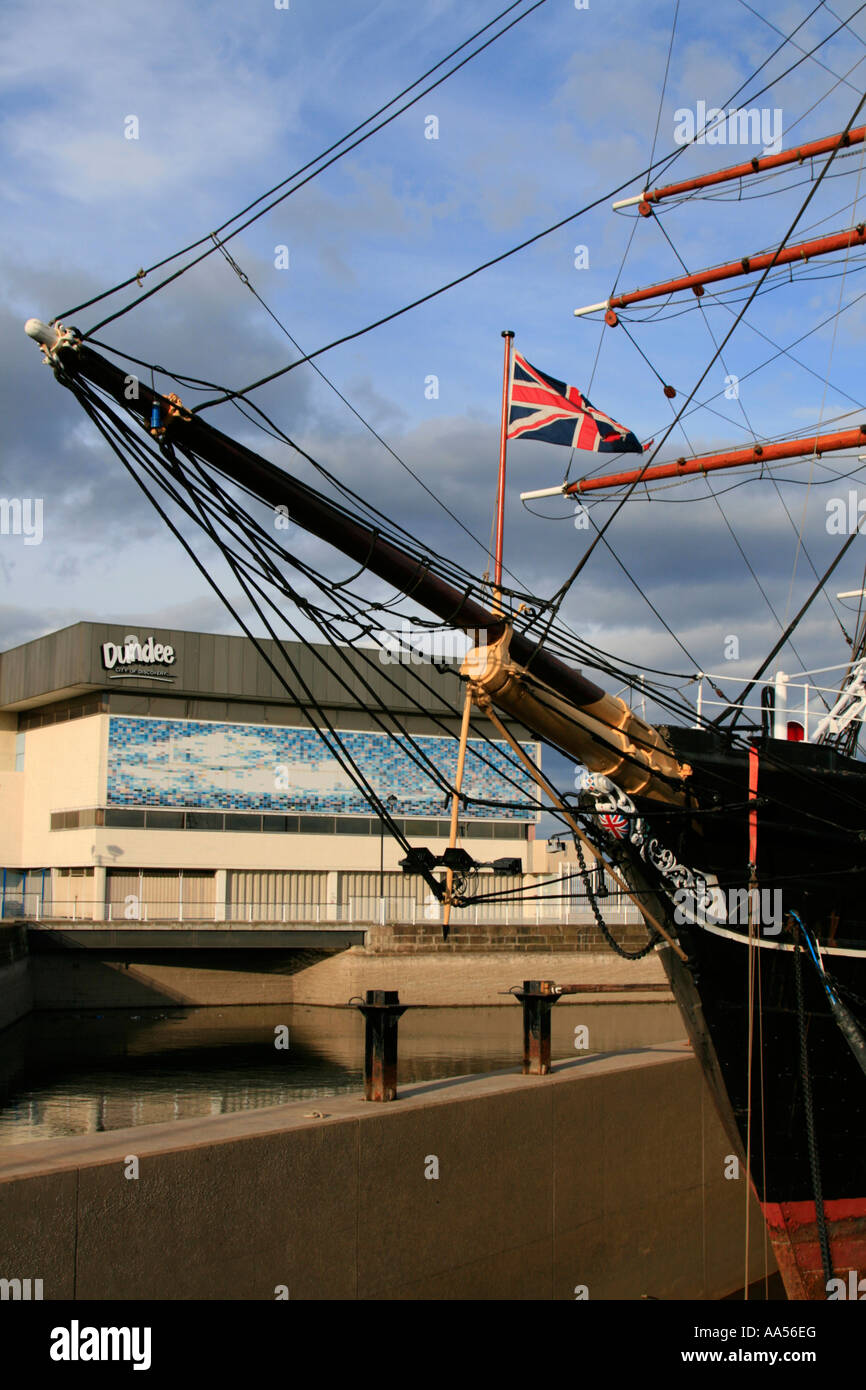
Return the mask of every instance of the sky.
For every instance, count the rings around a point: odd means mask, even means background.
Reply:
[[[822,5],[786,45],[811,3],[679,0],[547,0],[456,74],[227,243],[235,265],[306,353],[365,326],[600,199],[598,207],[421,307],[316,359],[318,367],[429,489],[426,493],[308,364],[255,393],[254,399],[300,447],[431,547],[481,574],[486,567],[497,470],[503,328],[540,370],[572,383],[644,440],[662,437],[730,328],[755,277],[733,282],[727,296],[631,313],[624,331],[572,313],[611,294],[768,248],[788,233],[821,163],[757,185],[730,185],[724,199],[681,201],[653,219],[611,211],[612,196],[641,192],[651,159],[678,154],[668,178],[682,178],[761,154],[761,145],[677,144],[684,114],[711,107],[756,106],[785,146],[842,130],[862,98],[866,68],[866,7]],[[145,11],[98,0],[79,6],[6,0],[0,19],[2,231],[0,499],[41,500],[41,535],[0,534],[0,650],[82,619],[116,621],[125,633],[161,626],[233,633],[235,622],[22,331],[27,317],[49,320],[199,239],[345,135],[498,13],[487,0],[384,0],[361,7],[343,0],[153,1]],[[679,686],[698,670],[718,673],[731,689],[757,666],[841,544],[827,529],[829,500],[866,497],[856,454],[825,465],[808,460],[784,467],[778,483],[725,473],[678,488],[634,496],[608,534],[629,575],[600,545],[561,609],[571,629],[619,659],[673,673]],[[697,391],[694,408],[661,448],[659,460],[866,421],[862,404],[863,252],[811,264],[756,299]],[[216,254],[94,335],[113,350],[234,389],[294,360],[298,352],[223,256]],[[598,470],[598,457],[522,440],[509,447],[504,561],[528,592],[550,596],[579,560],[593,532],[575,526],[574,505],[560,497],[522,507],[518,494]],[[863,584],[863,546],[855,544],[778,662],[789,672],[844,663],[857,605],[833,597]],[[836,164],[800,218],[793,241],[848,228],[863,215],[862,144]],[[211,421],[305,478],[296,456],[224,405],[209,412]],[[140,293],[135,286],[66,319],[85,332]],[[343,578],[349,566],[318,542],[297,534],[298,553]],[[850,15],[851,24],[785,77],[783,72]],[[614,504],[600,493],[590,515],[600,525]],[[441,501],[477,539],[457,528]]]

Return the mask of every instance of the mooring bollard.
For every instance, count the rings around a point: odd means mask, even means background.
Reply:
[[[526,1075],[547,1075],[551,1068],[551,1024],[550,1011],[561,995],[553,981],[528,980],[523,982],[522,990],[515,989],[511,991],[522,1004],[523,1022],[523,1052],[522,1073]]]
[[[397,1098],[398,1021],[408,1006],[399,1004],[398,991],[382,990],[367,990],[364,1001],[351,999],[348,1006],[357,1008],[365,1018],[364,1092],[366,1101],[388,1102]]]

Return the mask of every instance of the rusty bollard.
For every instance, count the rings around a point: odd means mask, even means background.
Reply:
[[[522,1073],[526,1075],[547,1075],[551,1068],[551,1026],[550,1011],[560,996],[553,981],[540,980],[523,981],[522,990],[515,989],[511,991],[522,1004],[523,1020],[523,1050]]]
[[[401,1016],[409,1006],[399,1004],[398,991],[382,990],[367,990],[364,1001],[351,999],[348,1006],[357,1008],[365,1018],[364,1094],[367,1101],[386,1102],[396,1100],[397,1090],[398,1023]]]

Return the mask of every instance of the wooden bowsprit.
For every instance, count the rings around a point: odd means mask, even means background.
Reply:
[[[498,730],[519,758],[536,782],[563,816],[570,828],[600,867],[613,879],[639,910],[647,923],[663,937],[682,961],[687,962],[687,955],[655,916],[648,911],[613,867],[606,862],[581,828],[572,814],[540,770],[526,754],[495,713],[490,699],[486,695],[479,698],[477,702],[482,711]]]
[[[456,849],[460,801],[465,765],[465,759],[473,699],[471,687],[467,686],[462,717],[454,791],[452,797],[449,842],[449,850]],[[449,866],[447,870],[445,895],[443,901],[443,940],[447,941],[450,927],[450,921],[453,898],[454,868]]]

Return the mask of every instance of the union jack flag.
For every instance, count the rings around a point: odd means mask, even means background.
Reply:
[[[620,839],[624,838],[628,831],[629,827],[629,823],[626,817],[619,813],[607,813],[599,815],[598,819],[601,827],[611,833],[615,838]]]
[[[598,452],[620,453],[645,451],[636,436],[591,404],[577,388],[543,374],[515,351],[510,386],[508,438],[528,438]]]

